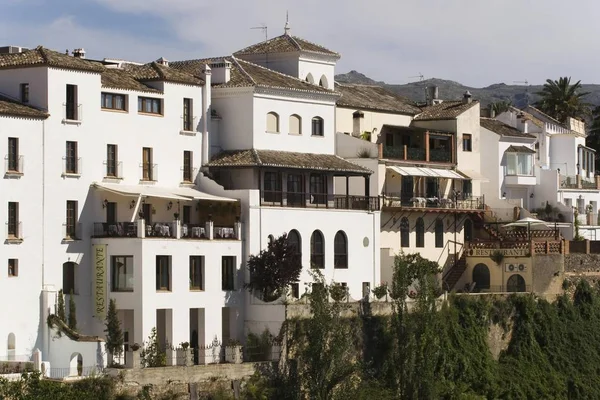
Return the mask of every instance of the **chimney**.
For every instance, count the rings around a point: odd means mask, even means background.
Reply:
[[[212,71],[212,83],[217,84],[221,84],[229,82],[230,78],[231,70],[231,62],[224,59],[217,61],[210,64],[210,68]]]
[[[525,119],[522,120],[523,128],[523,133],[527,134],[528,132],[528,130],[529,120]]]
[[[468,91],[466,91],[463,96],[463,102],[464,104],[468,104],[472,102],[472,96],[470,92]]]
[[[358,110],[353,113],[353,127],[352,136],[356,137],[360,137],[364,129],[364,114],[362,111]]]
[[[426,88],[426,93],[427,97],[426,101],[429,106],[440,103],[439,102],[439,90],[438,86],[432,86]]]
[[[210,154],[209,149],[209,121],[211,114],[211,95],[212,73],[211,68],[206,64],[204,68],[201,72],[203,76],[205,83],[202,89],[202,162],[202,166],[205,166],[209,161]]]
[[[78,48],[73,50],[72,55],[77,58],[85,59],[85,50],[82,48]]]
[[[161,57],[156,61],[157,63],[166,67],[170,66],[169,65],[169,61],[163,57]]]
[[[495,118],[496,114],[495,116],[495,111],[492,103],[491,105],[490,103],[489,108],[489,118]]]

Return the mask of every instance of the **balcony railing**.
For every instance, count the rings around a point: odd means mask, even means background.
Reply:
[[[235,231],[233,227],[219,227],[215,226],[214,229],[214,238],[217,239],[236,239],[235,235]]]
[[[387,146],[383,147],[383,156],[386,158],[400,159],[404,159],[404,151],[403,147]]]
[[[11,240],[23,240],[24,236],[23,235],[23,227],[22,222],[18,221],[20,222],[12,224],[7,222],[6,221],[5,228],[5,236],[6,240],[10,241]]]
[[[106,223],[94,223],[94,229],[93,233],[94,237],[137,237],[137,222],[122,222]]]
[[[197,168],[188,168],[182,167],[181,170],[181,182],[186,183],[193,183],[195,179],[196,175]]]
[[[425,149],[419,148],[407,148],[407,159],[410,160],[421,161],[425,161],[425,157],[426,153]]]
[[[5,161],[5,175],[23,175],[24,171],[24,156],[20,156],[6,155],[4,159]]]
[[[74,224],[63,223],[62,228],[63,228],[63,232],[62,232],[64,241],[65,240],[81,240],[82,238],[82,224],[78,222]]]
[[[157,181],[158,179],[158,164],[143,163],[141,164],[140,165],[140,180],[143,181]]]
[[[382,154],[384,158],[387,158],[412,161],[441,162],[452,162],[452,155],[449,150],[441,149],[429,149],[429,160],[426,156],[426,150],[423,148],[413,148],[401,146],[384,146],[382,150]]]
[[[183,224],[179,221],[167,222],[154,222],[150,224],[146,224],[142,219],[134,222],[98,222],[94,223],[93,238],[154,238],[183,239],[222,239],[241,240],[241,226],[237,222],[233,227],[229,226],[213,226],[213,222],[209,222],[202,224]]]
[[[63,103],[63,123],[74,123],[78,124],[81,123],[83,118],[82,105],[80,104],[67,103]]]
[[[265,206],[288,207],[311,208],[339,209],[356,210],[373,211],[380,210],[379,197],[356,196],[310,193],[289,192],[275,191],[261,191],[261,205]]]
[[[73,175],[78,176],[82,174],[82,158],[76,158],[62,157],[63,165],[63,176]]]
[[[412,194],[404,195],[401,193],[387,193],[382,196],[383,200],[383,207],[398,208],[433,208],[465,210],[480,210],[484,209],[484,196],[459,195],[451,197],[429,197]]]
[[[429,154],[429,161],[436,162],[451,162],[452,158],[451,152],[447,150],[437,149],[430,149]]]
[[[105,161],[103,162],[105,173],[105,177],[109,178],[118,179],[122,179],[123,177],[123,163],[121,162],[113,162]]]

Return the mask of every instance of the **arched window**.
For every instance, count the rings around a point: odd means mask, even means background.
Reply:
[[[324,241],[323,234],[319,230],[315,230],[311,237],[311,268],[317,268],[322,269],[325,267],[324,262]]]
[[[327,89],[329,88],[329,86],[327,78],[325,75],[322,75],[321,80],[320,78],[319,86],[323,87]]]
[[[275,133],[279,133],[279,116],[277,113],[273,112],[269,112],[267,115],[267,132]]]
[[[302,252],[301,237],[298,231],[296,230],[291,230],[288,235],[287,238],[288,243],[291,247],[295,248],[296,252],[300,258],[301,260]]]
[[[525,292],[526,290],[526,286],[524,278],[520,275],[519,274],[515,274],[511,276],[510,276],[507,282],[507,292]]]
[[[490,272],[488,267],[485,264],[481,263],[475,266],[472,273],[472,279],[475,284],[475,292],[479,292],[482,290],[490,290]]]
[[[301,118],[299,115],[294,114],[290,116],[289,121],[289,133],[292,134],[296,134],[300,135],[302,133]]]
[[[310,73],[309,73],[306,78],[306,80],[308,83],[313,84],[315,83],[313,75]]]
[[[437,219],[435,225],[435,247],[440,248],[444,246],[444,227],[443,220],[441,219]]]
[[[75,281],[76,273],[76,268],[77,264],[73,262],[65,262],[63,265],[63,286],[62,284],[63,293],[66,294],[77,293]]]
[[[312,135],[315,136],[324,136],[324,122],[322,118],[317,116],[312,118]]]
[[[470,219],[466,219],[464,225],[464,241],[472,241],[473,237],[473,225],[471,220]]]
[[[410,242],[409,238],[410,230],[409,222],[408,218],[404,217],[401,220],[400,225],[401,247],[405,248],[410,247]]]
[[[425,235],[424,222],[423,218],[419,217],[416,222],[416,247],[424,247],[424,237]]]
[[[338,231],[335,236],[334,243],[334,268],[348,268],[348,252],[347,239],[346,234],[342,231]]]
[[[14,333],[9,333],[7,343],[7,350],[8,360],[14,360],[15,358],[16,341],[16,337]]]

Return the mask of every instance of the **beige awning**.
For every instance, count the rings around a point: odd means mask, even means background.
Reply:
[[[234,202],[238,200],[227,198],[208,194],[189,187],[177,187],[171,188],[152,185],[153,186],[137,185],[125,185],[110,183],[98,183],[96,182],[90,185],[96,189],[118,194],[125,196],[140,197],[138,196],[161,198],[186,201],[193,200],[204,200],[223,201]]]
[[[464,179],[466,178],[453,170],[447,169],[434,168],[416,167],[394,166],[388,166],[387,169],[391,170],[403,176],[417,176],[432,177],[448,179]]]
[[[467,179],[478,180],[484,182],[489,182],[489,179],[478,172],[473,170],[464,169],[464,170],[457,171],[466,177],[462,179]]]

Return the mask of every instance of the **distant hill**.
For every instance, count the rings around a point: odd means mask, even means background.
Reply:
[[[376,81],[359,72],[353,70],[348,73],[336,75],[335,80],[339,82],[378,85],[407,98],[415,102],[425,102],[425,88],[434,85],[439,87],[439,98],[446,100],[452,100],[461,99],[465,91],[470,91],[474,99],[480,100],[483,107],[495,102],[510,100],[514,106],[521,108],[536,102],[540,98],[535,94],[542,89],[542,85],[509,85],[502,83],[493,84],[483,88],[477,88],[469,87],[453,81],[433,78],[422,81],[399,85]],[[585,99],[593,105],[600,105],[600,84],[583,84],[583,92],[591,92]]]

